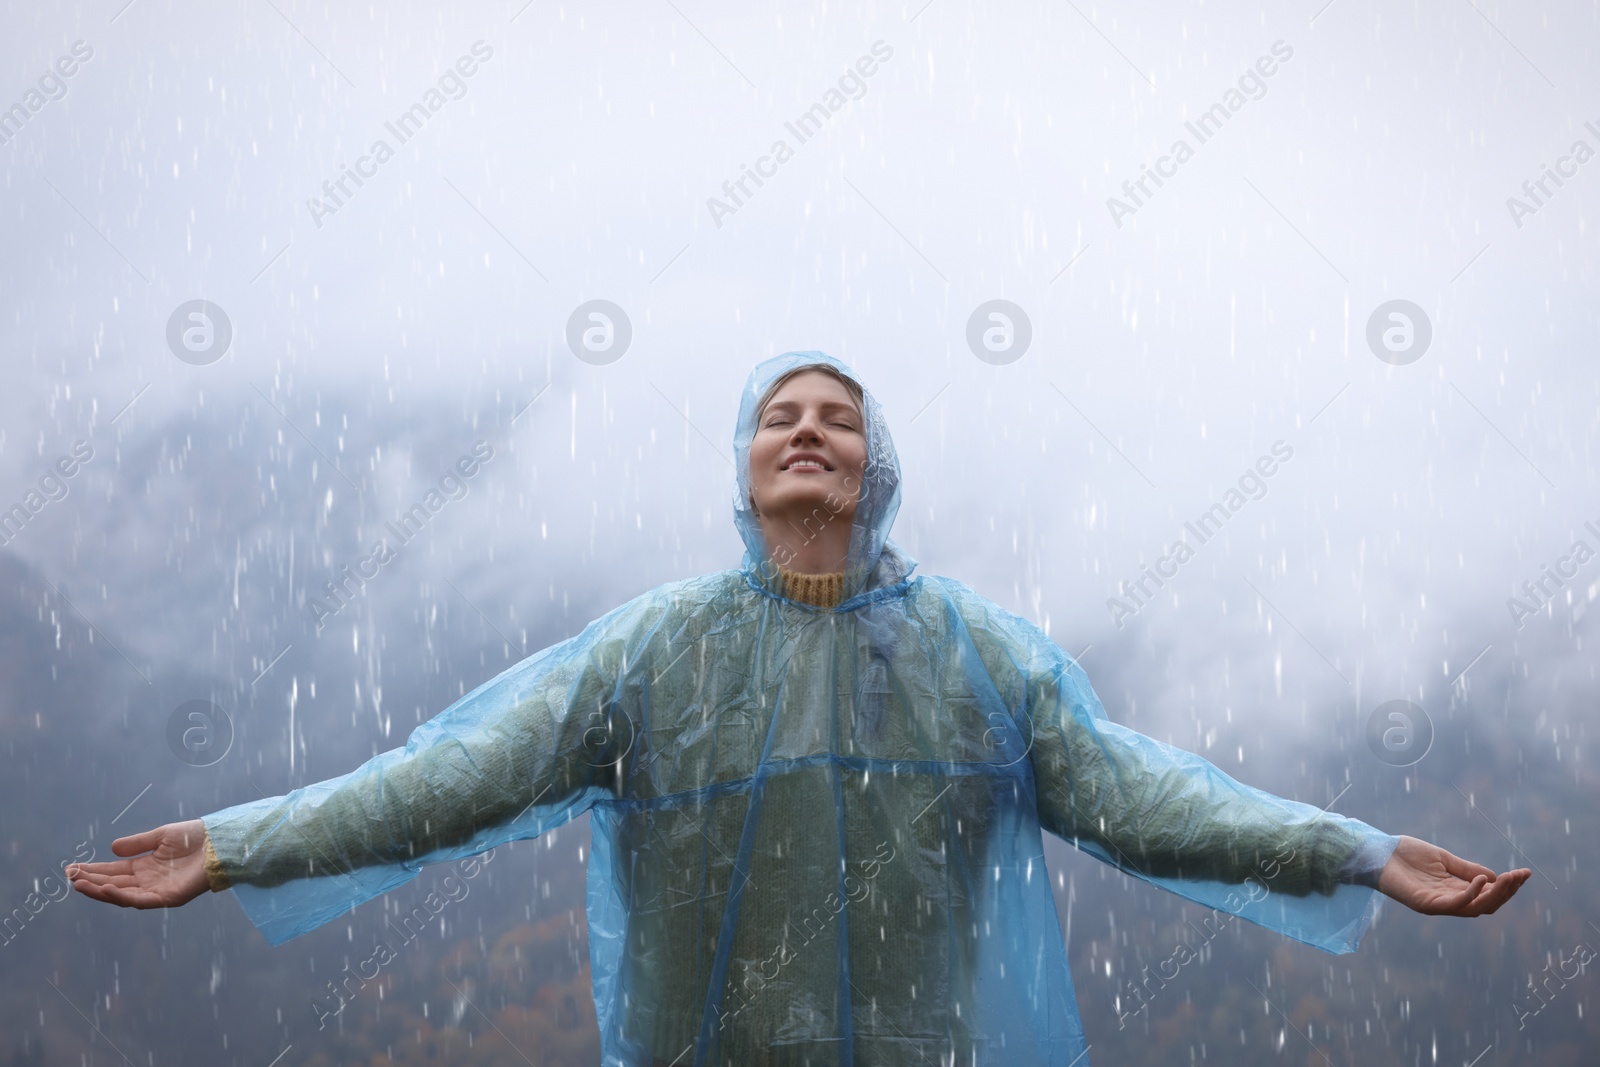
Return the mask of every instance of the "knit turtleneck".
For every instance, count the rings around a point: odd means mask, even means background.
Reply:
[[[845,571],[841,571],[825,574],[806,574],[790,570],[780,564],[778,570],[780,587],[784,595],[793,600],[822,607],[836,607],[840,601],[844,586]]]

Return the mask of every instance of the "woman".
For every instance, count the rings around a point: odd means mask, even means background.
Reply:
[[[846,366],[818,352],[789,353],[756,366],[743,395],[736,433],[735,520],[747,549],[741,568],[660,586],[500,674],[349,775],[115,841],[117,860],[67,868],[81,893],[122,906],[163,907],[230,886],[267,940],[278,945],[413,877],[421,867],[539,834],[590,810],[594,842],[587,901],[594,990],[605,1064],[838,1063],[1082,1063],[1085,1048],[1042,849],[1041,828],[1142,879],[1332,952],[1352,952],[1384,893],[1423,913],[1470,916],[1494,912],[1529,876],[1526,868],[1499,875],[1427,843],[1245,787],[1201,759],[1109,722],[1082,669],[1037,627],[948,578],[910,576],[915,563],[887,536],[899,502],[899,463],[879,406]]]

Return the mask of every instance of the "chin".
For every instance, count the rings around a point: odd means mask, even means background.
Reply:
[[[790,485],[784,493],[774,499],[771,506],[773,510],[785,510],[809,514],[815,511],[821,511],[833,517],[846,519],[854,515],[856,501],[848,499],[841,486],[827,483],[818,478],[815,485]],[[838,506],[841,501],[847,501],[843,509]]]

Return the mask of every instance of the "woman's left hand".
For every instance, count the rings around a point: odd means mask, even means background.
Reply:
[[[1497,874],[1487,867],[1464,860],[1433,844],[1410,836],[1401,836],[1399,844],[1380,873],[1378,889],[1386,895],[1422,914],[1473,917],[1493,913],[1515,893],[1532,873],[1527,867]]]

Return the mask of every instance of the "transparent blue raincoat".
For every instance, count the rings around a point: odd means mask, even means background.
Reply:
[[[948,578],[911,575],[916,563],[887,536],[899,503],[899,463],[879,405],[865,393],[868,464],[851,538],[843,594],[835,608],[791,600],[750,506],[748,460],[758,401],[773,380],[796,366],[826,362],[856,381],[848,367],[819,352],[798,352],[758,364],[743,393],[736,432],[735,520],[746,546],[743,567],[656,587],[488,681],[415,730],[404,747],[380,754],[347,775],[206,816],[213,887],[231,886],[250,919],[275,946],[321,925],[435,864],[543,833],[588,810],[593,820],[586,906],[594,992],[605,1064],[1084,1064],[1085,1045],[1042,847],[1042,829],[1141,879],[1331,952],[1351,952],[1376,912],[1375,876],[1398,841],[1368,825],[1243,786],[1205,761],[1110,722],[1081,668],[1036,626]]]

